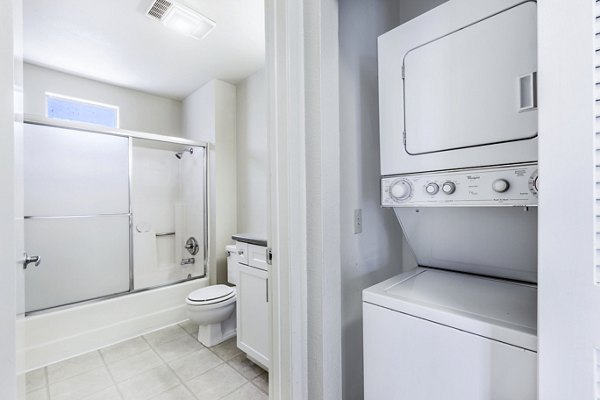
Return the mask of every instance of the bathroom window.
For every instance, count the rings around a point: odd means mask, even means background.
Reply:
[[[52,119],[73,121],[93,124],[113,128],[119,128],[119,107],[60,95],[46,93],[46,97],[47,117]]]

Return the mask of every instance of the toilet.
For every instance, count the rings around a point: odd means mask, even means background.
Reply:
[[[197,338],[199,342],[208,347],[214,346],[236,335],[236,291],[235,287],[219,284],[198,289],[190,293],[186,300],[188,316],[191,320],[199,325]],[[227,254],[228,282],[232,284],[237,284],[238,274],[238,266],[236,249],[235,245],[226,246]]]

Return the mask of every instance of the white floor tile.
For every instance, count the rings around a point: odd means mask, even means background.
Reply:
[[[119,389],[125,400],[146,400],[180,384],[180,382],[172,371],[165,365],[147,371],[130,379],[118,384]]]
[[[210,350],[212,351],[225,361],[227,361],[238,355],[243,352],[237,347],[237,339],[238,338],[234,337],[218,345],[211,347]]]
[[[189,390],[182,385],[176,387],[165,392],[161,394],[156,397],[152,397],[151,400],[195,400],[195,398],[189,391]]]
[[[167,362],[186,355],[204,348],[205,347],[196,340],[187,334],[185,337],[181,337],[165,343],[161,343],[153,347],[159,355]]]
[[[48,400],[48,396],[46,387],[42,387],[44,388],[33,391],[27,393],[25,397],[26,400]]]
[[[26,391],[28,392],[36,390],[45,387],[47,383],[46,380],[45,368],[41,368],[36,370],[26,373],[25,378]]]
[[[75,357],[47,366],[49,384],[52,384],[101,367],[104,366],[100,354],[96,351],[94,351]]]
[[[268,394],[269,390],[269,377],[268,372],[264,372],[264,373],[253,379],[252,382],[254,384],[260,389],[267,394]]]
[[[113,386],[84,398],[84,399],[81,400],[121,400],[122,398],[119,393],[117,389]]]
[[[165,364],[154,351],[150,349],[136,355],[108,364],[108,368],[116,382],[121,382],[150,369]]]
[[[223,364],[186,383],[189,388],[199,400],[213,400],[218,399],[234,391],[248,381],[227,364]]]
[[[198,331],[198,324],[197,324],[190,320],[188,320],[184,322],[179,324],[183,329],[191,335],[195,337],[197,337]]]
[[[245,354],[241,354],[228,361],[228,364],[231,366],[248,380],[252,380],[266,371],[260,367],[247,358]]]
[[[222,400],[268,400],[268,395],[263,392],[250,383],[247,383],[232,393],[222,398]]]
[[[87,396],[91,395],[109,387],[113,386],[113,382],[108,373],[105,367],[101,367],[92,371],[86,372],[71,378],[66,379],[54,384],[50,384],[49,389],[52,400],[79,400],[83,399]]]
[[[145,339],[153,346],[173,340],[183,336],[188,336],[188,334],[183,328],[178,325],[174,325],[169,327],[144,335]]]
[[[127,358],[140,353],[146,350],[150,349],[150,347],[146,341],[141,337],[137,337],[99,350],[107,364],[108,364]]]
[[[187,381],[198,376],[224,362],[208,349],[202,349],[189,355],[170,361],[169,364],[182,381]]]

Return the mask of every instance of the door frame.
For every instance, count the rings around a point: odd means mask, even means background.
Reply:
[[[341,348],[340,169],[338,0],[266,0],[266,68],[268,87],[268,116],[270,215],[268,239],[273,252],[273,261],[270,271],[272,297],[272,355],[270,373],[270,395],[272,399],[342,399]]]

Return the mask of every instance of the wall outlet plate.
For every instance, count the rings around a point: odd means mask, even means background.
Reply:
[[[362,209],[355,209],[354,212],[354,234],[358,234],[362,232]]]

